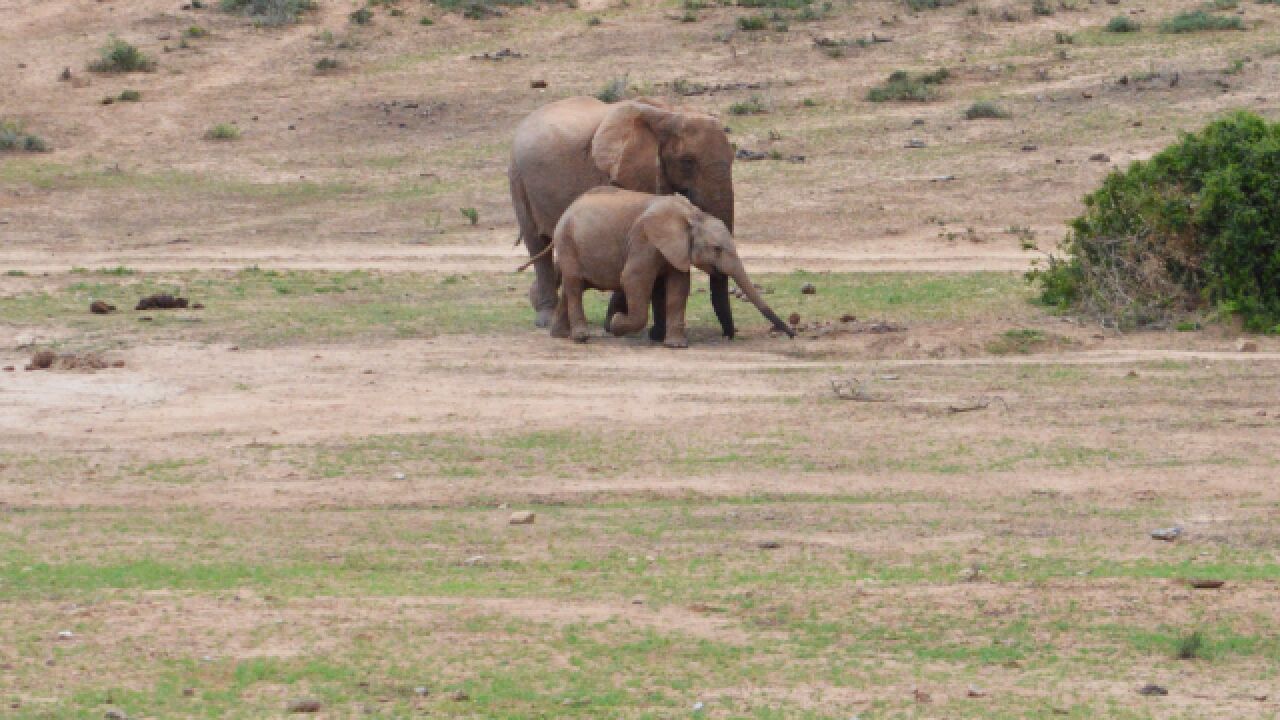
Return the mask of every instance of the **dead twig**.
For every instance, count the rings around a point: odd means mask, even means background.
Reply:
[[[831,379],[830,382],[833,393],[840,399],[864,402],[888,402],[893,400],[892,396],[887,393],[870,393],[859,386],[859,381],[855,379]]]

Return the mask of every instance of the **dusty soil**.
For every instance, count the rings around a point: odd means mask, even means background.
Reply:
[[[764,160],[737,165],[741,246],[753,273],[1020,272],[1061,236],[1064,222],[1108,169],[1145,156],[1228,107],[1276,114],[1276,5],[1241,4],[1248,32],[1168,37],[1153,30],[1177,3],[1084,4],[1039,18],[1027,6],[977,2],[912,14],[900,2],[838,3],[824,20],[753,34],[732,29],[745,8],[705,7],[690,24],[670,2],[527,7],[482,22],[406,0],[404,18],[378,8],[369,27],[347,21],[356,3],[324,0],[298,24],[274,29],[170,0],[0,2],[0,119],[16,119],[54,146],[50,154],[0,156],[0,284],[0,304],[30,308],[1,319],[0,418],[0,673],[0,700],[19,717],[95,717],[118,705],[135,717],[264,717],[302,693],[322,696],[330,718],[382,708],[388,715],[672,717],[695,706],[711,717],[1274,717],[1280,710],[1275,469],[1280,460],[1280,341],[1260,337],[1257,352],[1238,352],[1233,329],[1129,334],[1052,316],[1010,293],[1007,307],[906,320],[900,333],[806,331],[791,342],[754,325],[730,344],[703,327],[687,352],[599,336],[580,348],[525,327],[401,336],[372,333],[249,344],[227,317],[173,319],[226,331],[163,335],[124,325],[86,329],[88,302],[42,305],[114,271],[141,281],[172,272],[289,269],[499,277],[521,262],[504,181],[506,138],[522,115],[549,99],[591,92],[624,73],[637,91],[674,96],[673,80],[746,87],[678,99],[723,116],[741,147],[807,157],[803,164]],[[876,105],[863,96],[893,68],[955,72],[938,103]],[[83,68],[111,32],[158,58],[155,73],[95,76]],[[104,347],[104,366],[21,370],[36,351]],[[1036,328],[1052,341],[997,355],[991,343],[1013,328]],[[832,59],[813,39],[892,36]],[[1137,16],[1148,30],[1119,39],[1096,29],[1117,13]],[[968,103],[992,97],[1013,119],[965,122]],[[1176,659],[1178,642],[1201,630],[1207,646],[1196,659]],[[802,323],[881,320],[852,306]],[[770,112],[736,117],[728,107],[758,94]],[[243,129],[237,142],[202,139],[220,121]],[[1150,539],[1150,530],[1177,524],[1185,534],[1174,544]],[[507,526],[511,509],[537,509],[534,526]],[[1226,579],[1218,591],[1187,588],[1191,575]],[[129,87],[143,93],[139,103],[99,103]],[[246,306],[244,323],[290,297]],[[1137,695],[1147,681],[1168,686],[1167,698]],[[185,28],[199,24],[211,33],[179,45]],[[508,46],[523,58],[472,59]],[[336,72],[315,72],[320,57],[339,59]],[[771,296],[785,317],[796,297]]]

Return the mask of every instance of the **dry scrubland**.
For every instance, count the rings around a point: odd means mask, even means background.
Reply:
[[[0,464],[0,714],[17,718],[272,717],[305,697],[326,717],[1174,718],[1273,717],[1280,713],[1279,344],[1267,337],[1243,353],[1231,328],[1129,335],[1047,314],[1019,276],[1047,248],[1108,168],[1145,156],[1229,107],[1276,117],[1280,6],[1249,0],[1213,13],[1242,19],[1244,31],[1160,33],[1159,24],[1197,1],[1041,4],[972,0],[912,13],[902,2],[834,2],[829,9],[695,8],[638,0],[522,8],[478,21],[414,0],[375,4],[367,24],[352,22],[353,2],[322,0],[295,25],[256,27],[239,16],[165,1],[0,0],[0,119],[47,144],[0,155],[0,366]],[[544,101],[598,90],[624,73],[632,89],[722,114],[736,143],[767,158],[737,165],[739,244],[777,311],[810,325],[795,342],[774,338],[742,303],[743,338],[719,342],[704,294],[693,296],[691,350],[674,353],[631,338],[574,346],[533,331],[505,187],[505,150],[514,122]],[[931,102],[868,102],[867,92],[896,69],[920,72],[950,71]],[[155,60],[151,72],[106,74],[86,69],[113,32]],[[22,370],[38,349],[123,361],[122,368]],[[142,294],[177,290],[204,309],[134,312]],[[1142,26],[1129,34],[1102,30],[1120,14]],[[535,510],[534,525],[508,525],[513,510]],[[1151,539],[1151,530],[1179,525],[1175,543]],[[120,307],[114,315],[89,314],[94,299]],[[1220,589],[1190,588],[1192,577],[1226,581]],[[881,319],[905,330],[872,333]],[[475,58],[509,48],[521,57]]]

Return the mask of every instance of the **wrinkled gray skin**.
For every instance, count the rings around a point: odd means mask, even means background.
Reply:
[[[690,268],[695,266],[708,273],[730,277],[775,329],[794,337],[794,333],[767,304],[747,274],[728,228],[718,219],[696,208],[684,196],[663,196],[604,187],[591,190],[569,206],[558,223],[554,236],[555,263],[563,281],[550,333],[556,337],[571,337],[578,342],[586,342],[589,336],[581,298],[587,288],[624,293],[627,311],[609,314],[609,329],[615,336],[641,331],[647,322],[649,303],[664,307],[667,321],[664,344],[670,347],[687,347],[685,313],[690,287]],[[663,279],[664,296],[650,295],[658,279]]]
[[[732,233],[734,217],[732,166],[734,154],[719,120],[703,114],[670,111],[658,100],[644,99],[608,104],[584,96],[553,102],[533,112],[517,126],[509,171],[510,189],[521,238],[533,258],[546,248],[563,213],[573,201],[592,188],[605,185],[661,195],[677,193],[720,220]],[[529,298],[537,313],[537,326],[546,327],[557,302],[558,280],[550,252],[534,261],[536,277]],[[728,292],[728,277],[720,273],[711,275],[711,301],[725,337],[734,337],[734,328]],[[650,338],[661,340],[664,334],[664,309],[655,305],[655,324]],[[624,310],[622,295],[615,295],[610,304],[610,314]]]

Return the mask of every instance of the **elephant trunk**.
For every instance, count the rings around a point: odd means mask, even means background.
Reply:
[[[795,333],[788,324],[783,321],[768,305],[764,300],[760,292],[751,281],[744,268],[739,264],[732,276],[741,290],[752,304],[760,311],[762,315],[772,323],[775,330],[786,333],[789,337],[794,338]]]

